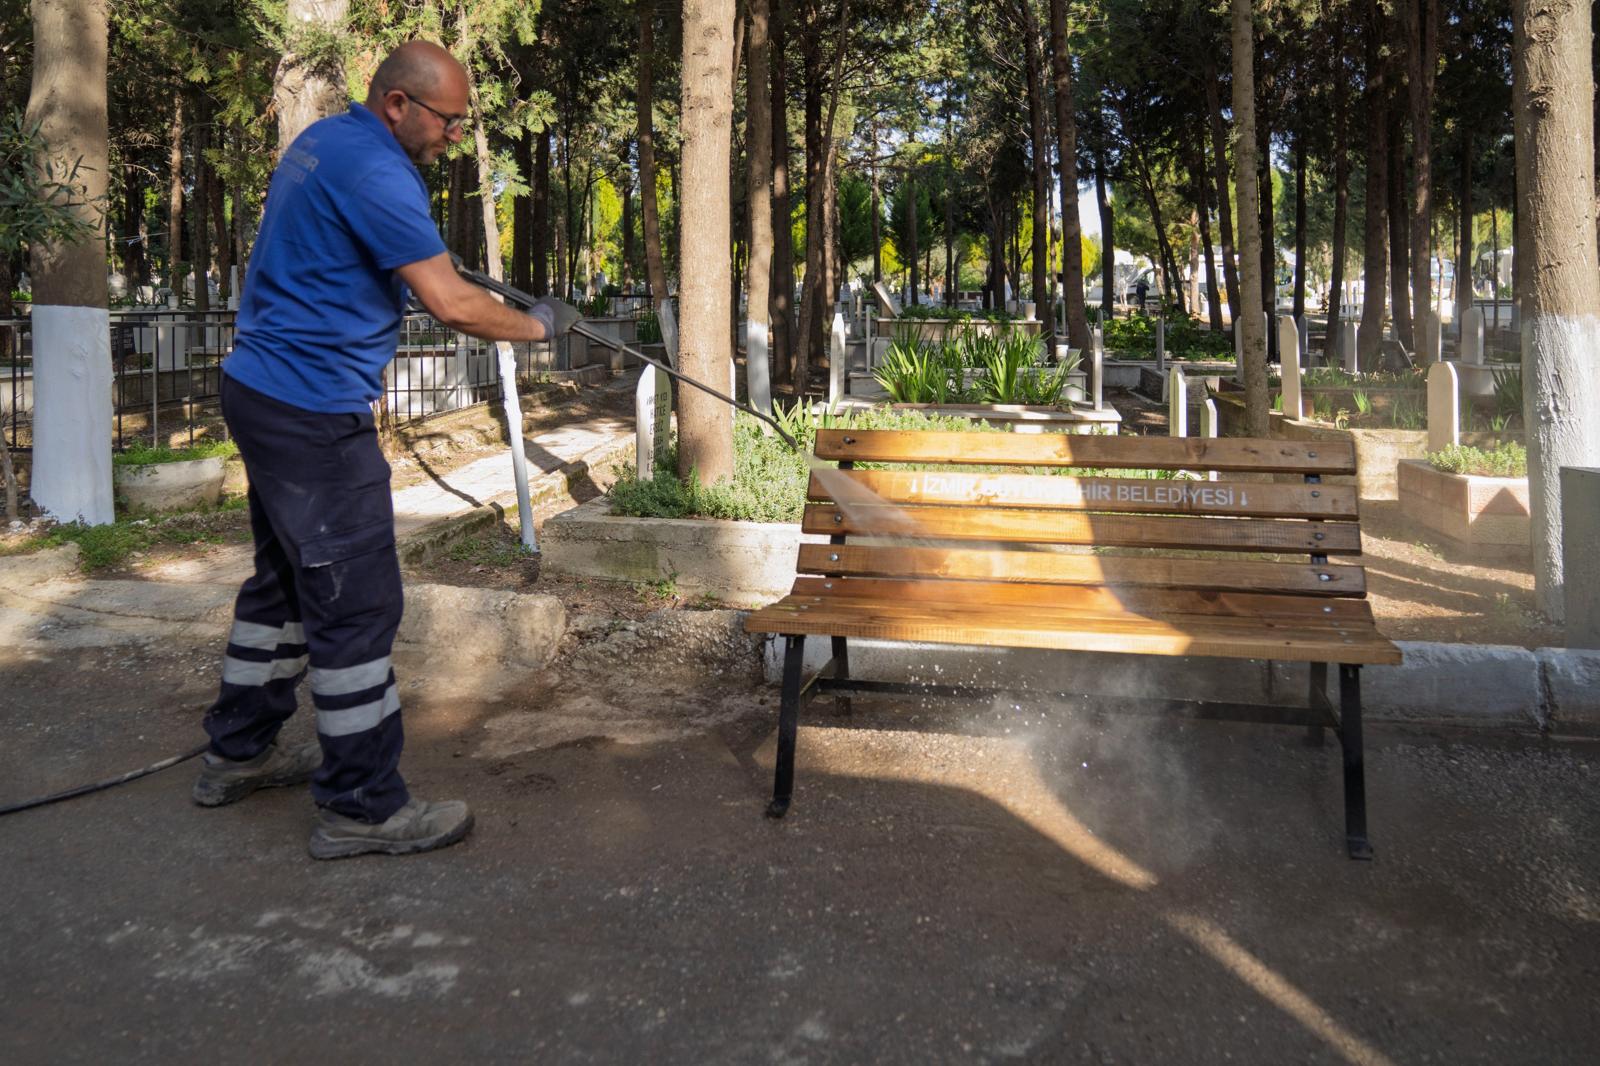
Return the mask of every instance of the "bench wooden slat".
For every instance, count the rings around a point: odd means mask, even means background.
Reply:
[[[1077,617],[1136,615],[1165,617],[1169,615],[1214,615],[1219,617],[1297,619],[1316,624],[1336,620],[1372,623],[1371,605],[1365,600],[1250,593],[1223,593],[1195,590],[1067,586],[1011,582],[799,577],[791,590],[797,596],[891,603],[945,604],[963,612],[973,603],[1071,610]]]
[[[873,495],[885,502],[953,506],[1021,507],[1109,512],[1346,519],[1357,518],[1356,488],[1352,485],[1223,482],[1010,474],[981,474],[958,471],[840,470],[810,475],[808,499],[873,502]]]
[[[817,432],[815,453],[822,460],[868,462],[898,462],[1034,466],[1215,470],[1221,472],[1274,472],[1327,475],[1355,473],[1354,443],[1346,441],[1284,441],[1238,438],[1196,438],[1104,436],[1053,433],[1033,434],[837,429],[824,429]]]
[[[1178,559],[1163,557],[1129,557],[1038,551],[807,543],[800,546],[797,570],[804,574],[855,575],[886,578],[911,577],[1013,581],[1082,586],[1142,586],[1235,591],[1281,592],[1323,597],[1364,596],[1366,589],[1364,568],[1358,566],[1240,560]]]
[[[884,536],[935,539],[1068,544],[1227,551],[1340,554],[1360,553],[1360,529],[1355,523],[1238,518],[1216,518],[1102,514],[1016,509],[991,509],[924,506],[850,506],[848,510],[832,503],[807,505],[801,526],[805,533]]]
[[[846,602],[793,595],[749,615],[747,630],[757,632],[855,637],[903,641],[1164,655],[1204,656],[1310,662],[1399,663],[1400,651],[1369,624],[1339,621],[1320,626],[1280,623],[1276,621],[1177,615],[1156,620],[1137,616],[1078,618],[1071,612],[1037,607],[1024,611],[975,603],[959,614],[942,605]]]

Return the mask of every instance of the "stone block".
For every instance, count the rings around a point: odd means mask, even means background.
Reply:
[[[1399,666],[1368,666],[1362,672],[1364,710],[1374,719],[1468,725],[1500,724],[1536,727],[1542,725],[1544,701],[1539,662],[1534,653],[1521,647],[1420,642],[1398,642],[1405,660]]]
[[[1600,730],[1600,651],[1568,648],[1540,648],[1535,653],[1542,667],[1545,690],[1548,696],[1547,719],[1542,723],[1549,731],[1594,733]]]
[[[498,660],[539,665],[550,662],[565,631],[565,611],[560,601],[553,596],[519,593],[503,590],[413,583],[405,588],[405,610],[397,640],[447,650],[452,657],[482,660]]]

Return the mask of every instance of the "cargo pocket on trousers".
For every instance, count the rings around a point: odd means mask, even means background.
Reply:
[[[343,620],[369,637],[398,625],[403,599],[392,519],[344,531],[324,534],[308,539],[301,544],[302,578],[307,609],[323,616],[325,621]]]
[[[327,533],[304,539],[300,545],[302,565],[307,568],[319,568],[349,561],[358,557],[394,547],[395,542],[393,520],[387,517],[380,521],[370,523],[350,530]]]

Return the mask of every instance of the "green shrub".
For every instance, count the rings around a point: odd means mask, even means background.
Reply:
[[[640,344],[649,344],[660,343],[663,339],[663,334],[658,314],[653,310],[648,310],[637,319],[637,339]]]
[[[1454,445],[1428,455],[1428,461],[1436,469],[1447,473],[1494,477],[1520,478],[1527,476],[1527,458],[1524,446],[1515,442],[1504,442],[1486,451],[1473,447]]]
[[[151,446],[141,441],[133,443],[124,451],[113,456],[113,464],[122,466],[159,464],[215,457],[231,457],[239,454],[233,440],[218,440],[198,443],[190,448],[174,449],[164,446]]]
[[[982,321],[1002,323],[1014,321],[1017,317],[1001,310],[972,310],[946,306],[941,304],[920,304],[904,307],[900,315],[901,319],[961,322]]]
[[[734,425],[734,475],[730,482],[707,486],[694,477],[684,483],[676,474],[676,448],[669,448],[659,457],[652,477],[642,479],[632,466],[621,466],[617,480],[607,492],[612,514],[639,517],[685,518],[695,517],[767,522],[798,522],[803,511],[810,470],[808,455],[813,451],[818,428],[995,431],[992,427],[964,419],[877,408],[831,415],[799,408],[778,417],[806,454],[794,453],[780,438],[763,434],[760,422],[745,413],[736,413]]]

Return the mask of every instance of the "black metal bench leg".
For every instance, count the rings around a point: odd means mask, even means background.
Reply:
[[[1309,675],[1308,707],[1313,711],[1323,710],[1330,706],[1327,695],[1327,663],[1310,663]],[[1322,747],[1325,742],[1325,728],[1319,724],[1308,725],[1304,742],[1311,747]]]
[[[850,677],[848,653],[848,641],[846,637],[835,636],[831,638],[832,658],[834,665],[833,678],[842,680]],[[840,691],[835,693],[834,701],[836,713],[849,716],[852,712],[851,698],[847,692]]]
[[[785,655],[775,763],[774,796],[766,811],[768,817],[781,818],[787,812],[792,798],[794,779],[794,762],[801,695],[805,635],[787,637]]]
[[[1373,857],[1373,850],[1368,838],[1364,775],[1360,682],[1360,669],[1358,665],[1341,664],[1339,668],[1340,692],[1340,723],[1339,732],[1343,754],[1347,846],[1350,859],[1369,860]]]

